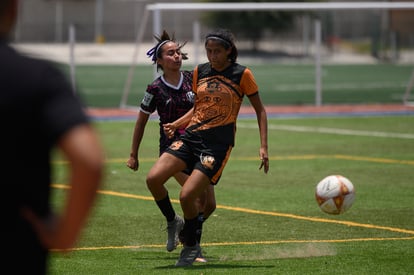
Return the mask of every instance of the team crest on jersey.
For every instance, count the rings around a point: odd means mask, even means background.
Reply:
[[[211,81],[207,82],[207,84],[206,91],[212,93],[218,91],[219,91],[220,87],[220,83],[217,81]]]
[[[142,101],[142,104],[145,106],[149,106],[154,96],[154,95],[151,94],[147,92],[145,92],[144,97]]]
[[[209,155],[205,155],[201,154],[200,157],[200,161],[202,165],[206,168],[210,169],[211,171],[214,167],[215,163],[215,158],[213,156]]]
[[[177,150],[183,145],[183,142],[180,140],[176,140],[178,141],[175,141],[171,144],[169,148],[172,150],[176,151]]]
[[[195,95],[194,92],[190,91],[186,93],[187,100],[190,102],[194,103],[194,99]]]

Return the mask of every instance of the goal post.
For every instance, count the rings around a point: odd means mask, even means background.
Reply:
[[[69,56],[70,74],[70,78],[73,91],[76,95],[77,92],[76,89],[77,89],[76,84],[76,64],[75,55],[76,35],[76,30],[74,24],[70,24],[68,34],[69,32],[69,39],[68,37],[69,43]]]
[[[231,12],[242,11],[318,11],[341,10],[385,10],[414,9],[414,2],[282,2],[236,2],[192,3],[166,3],[155,3],[146,5],[146,10],[152,12],[153,16],[153,33],[161,33],[162,19],[162,11],[178,11],[182,12],[191,11],[227,11]],[[316,49],[315,58],[315,105],[321,105],[323,102],[322,98],[321,75],[321,67],[319,54],[320,49]],[[129,93],[130,80],[128,76],[121,102],[121,107],[126,105],[127,98]],[[320,24],[316,20],[315,25],[315,45],[320,46]],[[136,62],[136,56],[134,55],[131,66],[135,66]],[[136,45],[142,42],[141,38],[137,37]],[[142,23],[146,25],[147,17]],[[153,77],[156,77],[155,72]]]
[[[137,33],[135,44],[135,48],[134,50],[131,64],[129,68],[127,78],[125,83],[123,92],[120,104],[120,109],[124,109],[128,108],[127,102],[130,91],[134,73],[137,62],[137,59],[139,50],[139,46],[143,39],[144,34],[148,19],[149,14],[149,10],[145,8],[144,12],[140,26]]]
[[[411,93],[411,91],[414,86],[414,68],[413,70],[410,79],[406,88],[404,96],[403,101],[405,105],[414,106],[414,102],[410,101]]]

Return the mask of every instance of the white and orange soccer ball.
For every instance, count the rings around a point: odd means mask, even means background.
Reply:
[[[316,187],[315,194],[316,200],[321,210],[329,214],[340,214],[348,210],[352,205],[354,201],[355,197],[355,189],[351,181],[347,178],[343,176],[339,175],[331,175],[326,177],[319,182]]]

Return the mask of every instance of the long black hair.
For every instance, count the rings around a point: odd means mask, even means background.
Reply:
[[[234,36],[229,30],[225,29],[218,29],[207,34],[205,40],[205,46],[209,40],[214,40],[218,42],[226,49],[232,48],[231,49],[231,51],[228,57],[228,58],[231,63],[235,63],[237,60],[238,55],[238,51],[235,45],[235,40]]]

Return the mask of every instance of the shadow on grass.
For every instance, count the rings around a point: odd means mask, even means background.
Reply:
[[[275,268],[275,266],[273,265],[251,265],[231,264],[209,263],[207,264],[203,264],[198,265],[198,264],[190,266],[184,267],[176,267],[173,265],[164,266],[156,267],[155,269],[161,270],[172,269],[186,269],[196,270],[217,269],[242,269],[247,268],[251,269],[258,268],[262,269],[265,268]]]

